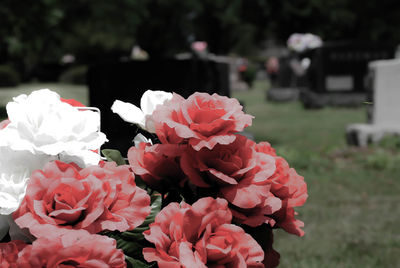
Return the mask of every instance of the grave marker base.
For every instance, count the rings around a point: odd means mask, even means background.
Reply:
[[[366,93],[360,92],[331,92],[321,93],[313,92],[309,90],[301,90],[300,95],[300,100],[303,104],[304,108],[309,109],[315,109],[322,108],[325,106],[338,106],[351,107],[355,107],[363,105],[366,100]]]
[[[288,87],[290,88],[272,88],[268,90],[266,96],[268,101],[283,102],[296,101],[299,99],[300,89],[298,88],[292,88]]]

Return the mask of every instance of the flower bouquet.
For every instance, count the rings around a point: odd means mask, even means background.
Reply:
[[[292,34],[291,34],[287,41],[287,47],[291,50],[296,52],[299,53],[306,52],[304,51],[315,49],[322,46],[323,44],[322,40],[319,36],[309,33],[294,33]]]
[[[140,108],[128,103],[116,100],[111,109],[126,121],[140,127],[126,158],[115,150],[102,150],[104,157],[100,157],[99,148],[108,139],[99,129],[100,115],[95,110],[87,108],[75,100],[64,100],[54,92],[46,89],[17,97],[7,105],[8,119],[0,123],[0,239],[0,267],[240,267],[276,267],[279,262],[279,254],[272,247],[274,229],[279,228],[302,237],[303,223],[295,218],[294,207],[303,205],[307,198],[307,187],[304,181],[267,142],[257,143],[240,134],[246,127],[251,125],[253,117],[244,113],[237,100],[215,94],[195,93],[186,99],[179,95],[160,91],[146,91],[142,97]]]

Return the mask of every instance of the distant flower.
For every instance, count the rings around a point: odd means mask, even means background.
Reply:
[[[217,144],[231,144],[236,138],[235,133],[241,131],[246,127],[251,125],[253,116],[243,113],[242,107],[236,99],[230,98],[216,94],[210,95],[206,93],[202,93],[196,92],[186,99],[175,93],[173,97],[168,103],[168,105],[160,106],[155,110],[152,117],[155,125],[156,133],[162,143],[179,144],[183,144],[187,143],[197,151],[203,148],[211,149]]]
[[[112,231],[117,230],[122,232],[133,229],[141,224],[150,212],[150,199],[146,191],[136,186],[133,173],[129,170],[129,166],[118,166],[113,162],[108,162],[100,166],[92,166],[82,169],[72,164],[68,164],[58,161],[48,163],[42,170],[37,170],[32,173],[26,192],[26,196],[20,207],[13,215],[16,223],[22,228],[28,228],[33,235],[37,237],[46,236],[48,232],[61,233],[71,229],[84,229],[92,233],[108,230]]]
[[[191,48],[195,51],[201,53],[206,51],[208,45],[207,42],[203,41],[196,41],[191,43]]]
[[[7,111],[10,122],[0,133],[0,146],[5,146],[17,151],[28,151],[35,155],[46,154],[46,155],[75,157],[79,158],[88,165],[97,164],[100,159],[99,155],[91,151],[99,148],[106,140],[105,134],[98,132],[100,118],[98,113],[91,111],[81,111],[67,103],[61,101],[58,94],[47,89],[43,89],[33,92],[28,96],[24,94],[14,98],[14,101],[7,104]]]
[[[143,251],[144,258],[149,262],[156,261],[159,267],[264,267],[262,263],[264,256],[263,250],[253,238],[238,226],[231,224],[232,215],[229,211],[227,202],[223,199],[214,199],[209,197],[200,199],[191,206],[185,203],[171,203],[160,211],[156,217],[155,222],[150,225],[150,229],[144,232],[145,238],[156,246],[153,248],[144,248]]]
[[[71,64],[75,62],[75,60],[76,60],[74,55],[70,54],[65,54],[65,56],[64,54],[60,60],[61,63],[64,64]]]
[[[54,233],[48,232],[46,236],[35,240],[32,245],[25,246],[20,252],[16,267],[26,268],[49,267],[105,267],[122,268],[126,267],[125,258],[123,251],[116,248],[116,241],[106,236],[91,234],[83,230],[69,232],[58,236]]]
[[[133,104],[117,100],[114,102],[111,108],[113,112],[118,114],[124,121],[138,125],[142,128],[148,131],[153,133],[155,132],[154,125],[151,119],[152,114],[158,105],[163,105],[164,103],[172,98],[172,94],[167,92],[161,91],[157,91],[147,90],[142,96],[140,104],[141,108],[139,108]]]
[[[303,52],[310,49],[314,49],[320,47],[323,43],[320,37],[312,34],[310,33],[303,34],[297,33],[293,33],[289,38],[287,42],[287,44],[288,48],[294,51],[299,52]]]

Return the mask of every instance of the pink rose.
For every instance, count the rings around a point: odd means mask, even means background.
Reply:
[[[174,94],[172,99],[168,101],[168,105],[161,105],[156,108],[152,115],[157,135],[162,143],[169,143],[176,144],[187,143],[193,147],[197,151],[203,148],[211,149],[217,144],[228,144],[233,142],[237,136],[233,134],[241,131],[252,123],[252,116],[246,114],[242,111],[242,107],[236,99],[220,96],[216,94],[210,95],[206,93],[200,93],[196,92],[187,99],[182,98],[179,94]]]
[[[304,235],[304,231],[300,228],[305,225],[302,221],[295,219],[296,212],[294,211],[294,207],[301,206],[306,202],[308,196],[307,191],[307,187],[303,177],[298,175],[294,169],[289,167],[288,163],[281,157],[276,156],[275,152],[268,143],[256,144],[256,150],[261,153],[274,156],[276,161],[276,170],[272,176],[267,179],[271,187],[271,193],[282,201],[282,207],[271,216],[276,221],[276,225],[290,233],[302,236]]]
[[[271,156],[265,154],[257,153],[254,147],[254,142],[241,135],[236,135],[235,141],[228,145],[217,145],[211,150],[204,148],[199,151],[189,150],[182,155],[181,164],[182,169],[192,183],[198,187],[207,188],[208,195],[214,195],[222,197],[228,200],[233,209],[248,211],[252,211],[257,210],[257,226],[272,219],[264,215],[269,215],[281,208],[281,201],[270,193],[270,186],[267,182],[269,177],[275,172],[275,159]]]
[[[18,260],[18,267],[23,268],[52,267],[89,267],[108,268],[106,267],[121,268],[126,267],[126,265],[123,251],[116,248],[116,241],[108,237],[89,233],[83,230],[77,231],[70,231],[57,237],[50,232],[45,236],[34,241],[33,244],[26,247],[20,252]]]
[[[160,144],[152,145],[141,142],[138,147],[131,147],[128,152],[128,157],[129,163],[134,173],[142,178],[145,183],[153,189],[163,193],[167,192],[171,186],[182,184],[185,182],[185,175],[182,171],[179,165],[179,158],[182,151],[181,146],[174,144]]]
[[[19,266],[17,265],[18,255],[21,250],[26,246],[28,245],[23,242],[18,240],[17,240],[6,243],[0,243],[0,267],[5,268],[18,268]]]
[[[264,258],[263,250],[251,236],[245,233],[243,229],[235,225],[230,224],[232,216],[228,208],[228,203],[223,199],[214,199],[209,197],[200,199],[191,206],[185,203],[171,203],[162,210],[156,217],[155,222],[150,225],[150,229],[144,232],[145,238],[154,244],[156,248],[144,248],[143,251],[144,258],[149,262],[156,261],[159,267],[184,267],[188,268],[205,267],[264,267],[262,262]]]
[[[92,233],[97,233],[104,230],[113,230],[124,231],[133,229],[141,224],[150,212],[150,198],[144,190],[136,186],[133,174],[127,166],[118,166],[113,162],[107,162],[100,166],[92,166],[82,169],[72,164],[68,164],[58,161],[47,163],[42,170],[37,170],[33,172],[27,187],[26,195],[20,207],[13,215],[16,223],[22,228],[29,228],[30,232],[37,237],[47,236],[49,232],[63,233],[71,229],[84,229]]]
[[[240,207],[235,207],[231,206],[233,216],[236,222],[253,227],[266,223],[273,227],[277,226],[282,228],[288,232],[294,234],[301,236],[304,235],[304,231],[300,228],[305,225],[302,221],[295,219],[296,212],[295,212],[293,207],[302,206],[305,202],[308,196],[307,193],[307,187],[303,177],[299,176],[294,169],[289,167],[288,163],[281,157],[277,156],[274,149],[266,142],[252,145],[259,156],[261,155],[274,157],[276,169],[272,175],[267,177],[264,185],[269,189],[269,196],[270,200],[274,200],[278,199],[281,205],[279,209],[271,212],[266,205],[270,202],[266,200],[264,204],[258,204],[254,207],[250,209],[244,209]]]

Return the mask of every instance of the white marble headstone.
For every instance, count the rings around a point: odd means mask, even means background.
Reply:
[[[359,146],[367,146],[370,141],[375,143],[382,139],[385,135],[390,134],[400,136],[400,59],[394,59],[390,60],[382,60],[370,62],[369,67],[372,74],[373,104],[372,120],[371,124],[364,124],[356,123],[347,126],[346,131],[347,137],[352,137],[354,133],[357,139],[356,144]],[[353,143],[352,139],[348,139],[351,143]]]
[[[375,125],[391,127],[400,127],[400,59],[395,59],[391,60],[384,60],[374,61],[369,64],[370,69],[372,69],[374,73],[373,87],[374,91],[373,104],[373,119],[372,123]]]

